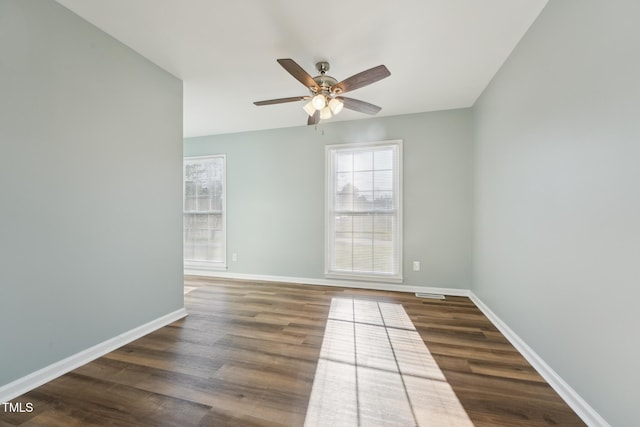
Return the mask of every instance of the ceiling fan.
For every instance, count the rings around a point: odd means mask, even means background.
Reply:
[[[288,72],[309,89],[311,95],[275,99],[253,102],[257,106],[270,105],[304,100],[308,101],[303,108],[309,115],[307,125],[314,125],[322,119],[327,119],[337,114],[344,108],[373,115],[380,111],[381,107],[359,100],[342,96],[345,93],[371,84],[389,76],[390,72],[383,64],[359,73],[339,82],[334,78],[326,74],[330,67],[329,63],[324,61],[316,63],[316,68],[320,75],[312,77],[292,59],[278,59],[277,62]]]

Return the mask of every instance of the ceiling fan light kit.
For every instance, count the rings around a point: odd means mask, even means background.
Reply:
[[[253,102],[258,106],[298,101],[302,100],[306,101],[303,108],[309,116],[307,125],[317,124],[319,120],[326,120],[339,113],[344,108],[373,115],[380,111],[381,107],[356,99],[343,97],[342,94],[371,84],[389,76],[390,72],[383,64],[357,74],[339,82],[334,78],[325,74],[331,66],[325,61],[316,63],[316,68],[320,74],[313,78],[292,59],[277,59],[278,63],[295,78],[308,88],[310,96],[303,96],[283,98]]]

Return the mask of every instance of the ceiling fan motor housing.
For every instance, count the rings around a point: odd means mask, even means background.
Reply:
[[[323,74],[312,78],[320,88],[317,93],[323,93],[329,96],[330,92],[330,88],[337,83],[336,79],[330,76]]]

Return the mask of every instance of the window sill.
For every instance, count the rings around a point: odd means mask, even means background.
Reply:
[[[380,282],[387,283],[403,283],[403,277],[398,275],[387,275],[389,276],[379,275],[355,274],[331,272],[325,272],[325,277],[330,279],[334,279],[356,281]]]
[[[228,266],[224,263],[216,263],[200,261],[184,261],[183,269],[188,269],[200,270],[213,271],[226,271]]]

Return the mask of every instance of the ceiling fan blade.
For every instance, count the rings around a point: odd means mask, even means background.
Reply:
[[[344,102],[344,108],[350,109],[356,111],[368,114],[373,115],[377,114],[381,109],[379,106],[359,100],[351,98],[345,97],[335,97],[340,100]]]
[[[309,116],[307,123],[307,125],[314,125],[318,123],[320,119],[320,111],[316,111],[313,116]]]
[[[283,103],[292,102],[303,100],[308,97],[302,96],[296,96],[298,97],[293,97],[274,99],[254,102],[255,106],[259,106],[277,104]]]
[[[304,85],[309,88],[315,91],[319,89],[318,85],[308,73],[294,61],[291,59],[277,59],[277,61],[283,68]]]
[[[391,74],[385,65],[380,65],[354,75],[342,81],[337,83],[330,88],[331,92],[338,94],[345,93],[369,85],[389,76]]]

